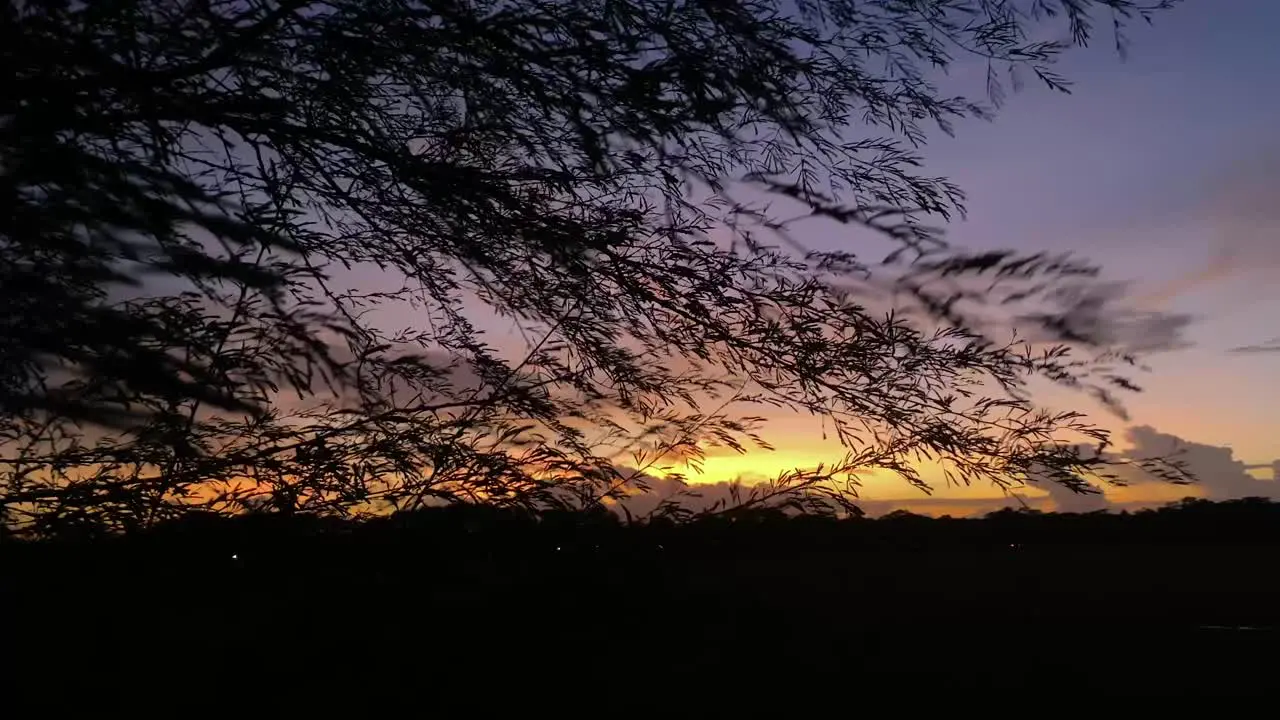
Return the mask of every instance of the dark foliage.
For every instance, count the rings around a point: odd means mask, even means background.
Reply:
[[[21,697],[41,696],[46,708],[79,700],[141,708],[171,694],[306,707],[401,705],[412,712],[451,699],[475,703],[501,685],[503,697],[524,707],[569,710],[597,692],[638,707],[713,698],[730,705],[783,698],[795,711],[813,701],[802,688],[836,689],[869,703],[890,702],[896,693],[984,693],[1040,699],[1063,690],[1090,700],[1115,695],[1162,697],[1209,694],[1237,697],[1271,691],[1280,586],[1268,568],[1280,541],[1280,504],[1249,499],[1218,504],[1195,500],[1125,515],[1000,512],[983,519],[931,519],[902,513],[885,519],[834,520],[760,513],[690,523],[625,526],[609,515],[564,514],[536,520],[521,512],[461,507],[406,513],[366,523],[299,516],[193,517],[108,542],[5,543],[1,557],[10,626],[5,647]]]
[[[1036,377],[1083,390],[1116,408],[1135,358],[1123,338],[1097,330],[1098,304],[1076,302],[1095,269],[1062,257],[950,249],[931,225],[963,211],[961,190],[919,170],[926,133],[998,106],[1004,73],[1066,89],[1052,62],[1106,17],[1121,48],[1125,23],[1172,4],[1111,0],[972,1],[456,0],[14,0],[0,18],[0,58],[12,76],[0,101],[0,283],[12,299],[0,312],[0,435],[5,523],[27,534],[140,529],[194,510],[362,516],[459,501],[566,511],[599,508],[639,488],[648,470],[697,461],[706,447],[768,447],[744,404],[824,416],[849,453],[836,465],[784,474],[743,501],[821,512],[855,512],[857,469],[885,468],[922,487],[917,461],[944,458],[951,481],[1082,483],[1107,463],[1090,448],[1108,437],[1078,414],[1045,412],[1026,396]],[[961,53],[988,65],[987,103],[942,94],[929,79]],[[848,252],[813,251],[791,231],[800,222],[825,223],[858,241]],[[507,323],[527,341],[513,352],[481,331]],[[1015,317],[1030,336],[1008,332]],[[1083,306],[1091,323],[1070,322]],[[677,501],[657,513],[679,516]]]

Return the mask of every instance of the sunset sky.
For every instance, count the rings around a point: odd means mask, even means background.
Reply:
[[[1118,58],[1104,22],[1092,48],[1070,52],[1059,67],[1074,84],[1072,95],[1059,94],[1031,82],[1010,96],[993,123],[974,120],[958,123],[954,139],[937,132],[924,151],[927,174],[949,176],[967,192],[969,216],[947,227],[951,242],[968,248],[1070,251],[1104,266],[1109,279],[1133,281],[1132,302],[1141,308],[1191,314],[1198,318],[1188,334],[1195,347],[1149,356],[1152,372],[1135,378],[1146,392],[1127,398],[1131,421],[1123,422],[1083,396],[1055,395],[1044,399],[1060,409],[1080,409],[1114,432],[1120,448],[1135,442],[1144,450],[1167,451],[1175,439],[1194,444],[1202,474],[1225,477],[1217,486],[1193,491],[1147,483],[1107,494],[1114,503],[1164,501],[1192,494],[1276,494],[1269,469],[1247,471],[1268,481],[1252,487],[1244,466],[1268,465],[1279,456],[1280,352],[1237,353],[1231,349],[1280,338],[1280,287],[1270,281],[1280,265],[1280,93],[1273,92],[1280,67],[1274,34],[1280,26],[1280,3],[1273,0],[1195,0],[1157,17],[1154,26],[1132,25],[1130,58]],[[778,452],[709,457],[701,481],[713,482],[739,476],[766,476],[840,457],[840,447],[823,441],[816,419],[777,414],[766,433]],[[990,509],[1002,495],[994,488],[939,489],[932,504],[900,480],[869,478],[864,489],[867,500],[920,509]],[[983,91],[987,66],[980,60],[960,57],[941,83],[944,89],[975,96]],[[801,239],[819,249],[851,249],[849,235],[817,228]]]
[[[1131,401],[1135,420],[1188,439],[1231,447],[1249,463],[1269,461],[1277,454],[1280,354],[1228,355],[1230,347],[1260,343],[1280,335],[1280,287],[1271,282],[1280,265],[1280,96],[1273,91],[1280,64],[1273,31],[1280,26],[1280,4],[1266,0],[1220,0],[1188,3],[1160,17],[1153,28],[1134,27],[1132,57],[1122,64],[1103,46],[1070,56],[1062,68],[1077,84],[1072,96],[1035,89],[1015,96],[994,124],[969,123],[955,140],[940,138],[928,149],[932,168],[957,180],[971,194],[971,217],[951,228],[951,237],[962,244],[1074,250],[1104,263],[1114,276],[1142,281],[1141,295],[1162,307],[1202,316],[1192,333],[1198,348],[1152,359],[1155,372],[1145,381],[1149,391]]]
[[[953,177],[968,193],[970,217],[949,227],[951,241],[968,247],[1071,250],[1105,265],[1109,276],[1136,281],[1135,297],[1147,307],[1195,314],[1199,319],[1189,334],[1196,347],[1150,357],[1153,372],[1138,379],[1147,391],[1128,400],[1133,423],[1191,442],[1228,448],[1245,464],[1268,464],[1280,455],[1280,383],[1280,353],[1231,354],[1233,347],[1262,343],[1280,335],[1280,285],[1271,282],[1280,265],[1280,94],[1273,91],[1280,69],[1274,34],[1280,26],[1280,4],[1271,0],[1193,1],[1160,16],[1153,27],[1134,26],[1129,60],[1118,60],[1105,33],[1092,48],[1070,54],[1061,69],[1076,84],[1070,96],[1029,84],[1010,98],[993,124],[973,120],[960,124],[955,139],[939,134],[925,151],[929,172]],[[715,457],[707,465],[707,479],[742,473],[769,473],[828,455],[811,420],[781,417],[769,431],[779,449],[773,456]],[[959,61],[947,80],[966,93],[980,92],[986,65]],[[1182,497],[1186,489],[1142,486],[1111,494],[1118,501]],[[917,493],[899,482],[869,482],[868,498],[920,500]],[[1078,401],[1122,440],[1128,426],[1082,398]],[[941,497],[992,497],[990,487],[940,492]],[[838,248],[842,237],[809,239]]]

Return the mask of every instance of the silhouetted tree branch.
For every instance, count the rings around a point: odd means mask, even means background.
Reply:
[[[5,7],[0,47],[14,80],[0,102],[4,213],[1,282],[14,299],[0,316],[0,403],[7,520],[40,533],[81,521],[128,529],[200,508],[227,513],[267,506],[283,512],[366,514],[452,501],[569,509],[614,502],[643,480],[633,469],[697,459],[706,445],[761,446],[760,418],[736,416],[744,403],[823,415],[850,453],[833,467],[784,474],[743,502],[853,513],[857,468],[884,467],[925,488],[916,461],[942,457],[959,480],[1023,483],[1040,467],[1067,483],[1106,464],[1062,437],[1108,438],[1079,414],[1043,412],[1025,394],[1035,376],[1110,398],[1112,389],[1134,389],[1112,367],[1136,362],[1111,340],[1057,327],[1042,305],[1060,282],[1092,278],[1094,268],[1063,258],[954,250],[931,225],[964,211],[959,187],[917,172],[927,128],[990,114],[986,104],[938,93],[927,71],[974,52],[990,64],[989,100],[1000,100],[999,72],[1030,72],[1054,89],[1067,86],[1051,69],[1061,50],[1089,39],[1093,14],[1108,13],[1117,27],[1172,4],[1112,0],[1002,2],[543,0],[247,0],[66,2],[34,0]],[[894,249],[885,262],[806,248],[793,231],[798,222],[832,222],[888,240]],[[487,344],[483,328],[508,321],[528,338],[525,354]],[[1030,30],[1065,23],[1071,43],[1030,41]],[[1017,307],[1035,338],[1006,333]],[[411,313],[412,328],[399,332],[387,317]],[[885,314],[872,306],[906,300],[911,308]]]

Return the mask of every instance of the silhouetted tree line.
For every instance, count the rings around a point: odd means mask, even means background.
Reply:
[[[500,556],[540,563],[620,556],[670,556],[713,548],[787,556],[798,550],[998,549],[1016,552],[1048,547],[1181,544],[1202,546],[1280,543],[1280,503],[1263,497],[1217,501],[1190,498],[1160,507],[1118,512],[1062,513],[1007,508],[978,517],[934,517],[898,510],[878,518],[813,516],[770,508],[738,511],[678,522],[663,517],[646,523],[629,523],[608,510],[531,512],[462,504],[357,521],[338,518],[252,514],[229,518],[213,514],[193,515],[124,537],[77,532],[44,541],[8,540],[4,546],[15,555],[100,554],[106,558],[139,559],[171,555],[200,567],[245,567],[256,564],[305,565],[310,557],[327,563],[340,556],[392,566],[425,558]]]
[[[563,705],[562,684],[636,696],[634,702],[714,694],[758,680],[750,699],[813,685],[875,696],[888,691],[1042,693],[1064,686],[1092,697],[1124,692],[1162,696],[1210,691],[1246,694],[1271,687],[1265,653],[1273,651],[1280,578],[1270,571],[1280,539],[1280,503],[1245,499],[1218,503],[1196,500],[1125,514],[1058,514],[1005,510],[977,519],[930,518],[908,514],[840,520],[755,511],[695,521],[629,525],[606,513],[527,514],[484,507],[456,507],[408,513],[362,522],[304,516],[189,517],[137,534],[93,541],[6,542],[2,549],[4,603],[11,619],[5,651],[16,690],[46,687],[45,708],[78,698],[137,706],[172,693],[228,697],[218,688],[237,687],[237,697],[270,698],[292,709],[343,702],[396,702],[412,708],[458,694],[474,700],[495,683],[527,706]],[[767,666],[785,675],[765,684]]]

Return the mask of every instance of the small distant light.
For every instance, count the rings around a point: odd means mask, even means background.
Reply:
[[[662,544],[658,544],[657,547],[658,550],[664,550],[664,546]]]
[[[238,554],[232,554],[231,557],[232,560],[238,560]]]
[[[556,549],[556,551],[561,551],[561,546],[557,546]]]

